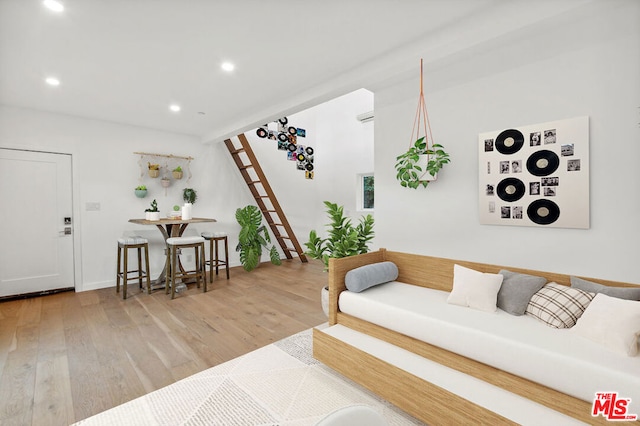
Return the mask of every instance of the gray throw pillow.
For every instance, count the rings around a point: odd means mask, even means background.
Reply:
[[[628,287],[630,288],[622,287],[613,287],[600,284],[589,281],[573,276],[570,277],[571,283],[571,287],[585,291],[595,293],[601,293],[611,297],[629,300],[640,301],[640,287],[636,288]]]
[[[528,304],[534,294],[540,290],[545,285],[547,281],[544,277],[530,275],[518,273],[506,270],[500,270],[499,272],[504,278],[497,297],[497,307],[513,315],[519,316],[524,315]]]
[[[393,262],[387,261],[367,265],[348,271],[345,277],[345,283],[348,290],[354,292],[360,292],[368,288],[397,279],[398,275],[398,268]]]

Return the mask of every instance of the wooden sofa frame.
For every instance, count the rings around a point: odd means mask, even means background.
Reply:
[[[591,417],[592,404],[515,375],[346,314],[339,311],[338,300],[340,292],[345,291],[345,275],[349,270],[369,264],[384,261],[392,261],[398,266],[400,282],[447,291],[452,289],[454,263],[483,272],[496,273],[501,269],[540,276],[563,285],[571,285],[569,275],[404,253],[381,249],[378,251],[356,256],[329,260],[329,325],[339,324],[390,343],[431,360],[509,391],[589,424],[608,424],[604,417]],[[510,420],[375,357],[319,330],[314,329],[313,342],[314,357],[419,419],[429,424],[515,424]],[[634,287],[634,284],[596,279],[584,278],[601,284],[620,287]],[[622,422],[622,424],[640,424],[640,420],[636,422]]]

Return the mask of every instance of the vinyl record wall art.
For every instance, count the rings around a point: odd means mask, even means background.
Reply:
[[[286,151],[286,160],[296,162],[297,169],[305,172],[305,179],[314,179],[314,148],[298,144],[298,138],[306,138],[306,130],[301,128],[290,126],[287,117],[283,117],[273,122],[277,124],[277,131],[269,127],[271,123],[267,123],[256,130],[257,136],[263,139],[277,140],[277,150]]]
[[[479,137],[479,208],[481,224],[574,228],[589,229],[589,120],[587,116],[570,119],[481,133]]]

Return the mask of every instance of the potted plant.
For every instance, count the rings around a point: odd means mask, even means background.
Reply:
[[[148,173],[151,178],[157,178],[159,175],[159,164],[153,164],[149,162],[148,163]]]
[[[355,227],[350,219],[344,216],[344,207],[328,201],[324,201],[331,223],[326,226],[329,227],[329,233],[327,238],[320,238],[315,230],[311,230],[309,236],[309,241],[304,244],[308,250],[304,253],[315,259],[321,259],[325,266],[326,271],[328,268],[328,263],[330,258],[341,258],[369,252],[368,243],[374,238],[374,219],[370,214],[360,218],[358,223]],[[328,315],[328,285],[322,289],[322,307],[324,312]]]
[[[395,168],[397,172],[396,179],[400,182],[401,186],[409,188],[416,189],[421,185],[427,188],[429,181],[437,179],[437,172],[446,164],[450,162],[449,154],[444,151],[444,147],[439,144],[434,144],[430,147],[428,147],[425,137],[420,137],[406,152],[396,158],[397,162]]]
[[[146,214],[146,220],[152,221],[156,221],[160,220],[160,213],[158,208],[156,199],[154,199],[151,203],[149,208],[145,210]]]
[[[142,198],[146,197],[147,193],[147,189],[145,185],[140,185],[135,188],[135,193],[136,197],[141,198]]]
[[[240,261],[246,271],[250,271],[254,269],[259,265],[263,248],[268,249],[271,263],[278,265],[282,264],[278,251],[274,245],[269,246],[271,242],[267,229],[262,223],[262,215],[259,209],[253,205],[249,205],[245,207],[237,209],[235,215],[237,221],[241,227],[239,235],[239,242],[236,247],[236,251],[240,252]]]
[[[183,172],[181,166],[177,166],[172,172],[173,178],[177,180],[182,179],[183,175]]]
[[[171,182],[169,178],[165,176],[161,180],[161,186],[164,188],[168,188],[170,186]]]
[[[194,204],[197,200],[198,196],[196,190],[195,190],[191,188],[185,188],[183,191],[183,200],[187,203]]]

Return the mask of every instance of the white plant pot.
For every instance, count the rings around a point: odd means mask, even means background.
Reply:
[[[419,159],[416,165],[420,166],[423,171],[419,178],[420,181],[433,181],[437,179],[437,172],[436,175],[431,175],[431,174],[427,172],[427,167],[429,159],[429,155],[425,154],[421,154],[423,155],[419,155]]]
[[[153,221],[159,221],[160,219],[160,212],[146,212],[146,220]]]
[[[322,310],[328,318],[329,314],[329,290],[327,286],[326,286],[322,288],[321,293],[321,302]]]

